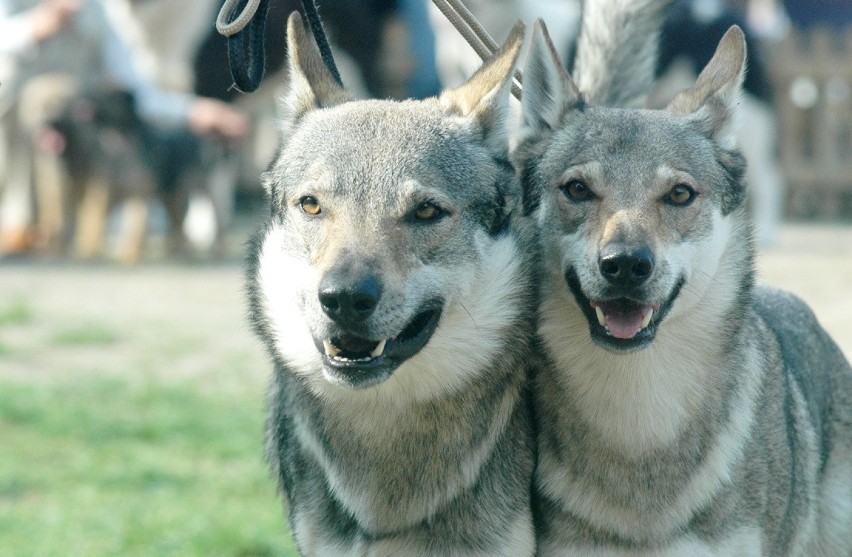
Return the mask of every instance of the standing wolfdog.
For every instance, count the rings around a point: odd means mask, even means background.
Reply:
[[[269,221],[255,239],[248,262],[247,276],[252,322],[275,364],[268,422],[268,453],[287,503],[291,528],[300,551],[306,555],[441,555],[522,556],[534,553],[534,538],[530,502],[534,449],[524,384],[535,330],[535,281],[531,273],[537,244],[508,223],[518,193],[508,155],[508,89],[523,37],[523,25],[516,26],[503,48],[463,86],[426,101],[354,101],[333,80],[295,13],[288,22],[290,82],[284,98],[283,143],[264,180],[272,207]]]
[[[852,370],[804,303],[789,294],[756,285],[751,224],[745,206],[744,159],[733,143],[732,123],[745,65],[745,42],[739,27],[729,30],[693,88],[678,95],[665,111],[605,107],[589,102],[589,97],[619,102],[636,96],[628,83],[628,94],[607,92],[606,66],[588,67],[580,50],[577,68],[591,94],[564,72],[542,24],[537,24],[524,76],[524,131],[514,158],[523,179],[523,210],[537,219],[544,265],[539,333],[549,361],[535,381],[539,444],[535,503],[540,555],[769,556],[795,555],[848,556],[852,553]],[[637,49],[627,48],[612,55],[635,56]]]

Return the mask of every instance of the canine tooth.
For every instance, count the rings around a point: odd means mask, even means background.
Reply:
[[[599,324],[604,327],[606,327],[606,322],[605,315],[603,311],[600,306],[594,306]]]
[[[374,358],[381,356],[385,348],[386,344],[386,338],[385,340],[381,340],[376,347],[371,353],[371,357]]]
[[[340,350],[333,346],[330,340],[323,340],[323,345],[326,352],[329,356],[336,357],[340,352]]]
[[[652,319],[654,313],[654,309],[649,309],[649,310],[646,315],[643,319],[641,326],[642,329],[646,328],[650,323]]]

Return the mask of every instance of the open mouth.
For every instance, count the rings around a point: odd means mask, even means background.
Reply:
[[[655,311],[659,310],[659,304],[645,304],[626,298],[619,298],[614,300],[604,301],[591,301],[590,305],[594,308],[599,325],[604,327],[606,333],[617,339],[627,340],[632,339],[650,326]]]
[[[366,388],[384,382],[402,363],[416,354],[428,343],[440,320],[442,303],[435,301],[425,304],[428,308],[418,313],[396,337],[377,340],[369,339],[347,332],[334,337],[315,342],[323,357],[326,370],[332,380],[354,388]]]
[[[684,283],[683,277],[678,281],[666,301],[662,304],[650,303],[626,296],[616,297],[608,299],[590,300],[583,292],[576,274],[572,269],[567,272],[565,278],[568,285],[589,323],[592,340],[605,348],[620,351],[631,351],[646,347],[654,339],[657,329],[677,297]]]

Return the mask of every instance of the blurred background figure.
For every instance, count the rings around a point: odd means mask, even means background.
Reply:
[[[653,106],[664,107],[678,92],[691,86],[700,70],[709,62],[719,41],[729,27],[736,24],[743,28],[749,45],[748,66],[744,86],[745,93],[740,110],[738,141],[748,163],[747,176],[749,187],[749,200],[756,225],[758,243],[765,248],[775,243],[783,214],[785,189],[784,180],[779,170],[778,151],[778,127],[774,107],[773,87],[756,38],[746,20],[722,0],[684,0],[675,5],[662,31],[658,67],[658,83],[651,99]]]
[[[735,22],[745,29],[749,44],[749,57],[740,127],[740,143],[749,164],[750,198],[760,244],[765,248],[775,245],[782,219],[848,220],[852,215],[852,56],[852,4],[845,0],[682,0],[675,8],[663,34],[657,104],[663,104],[671,94],[689,82],[683,78],[693,75],[712,54],[712,47],[727,27]]]
[[[161,129],[189,131],[198,138],[217,138],[226,142],[239,140],[249,132],[249,121],[243,112],[221,101],[163,87],[157,83],[130,5],[123,0],[0,0],[1,51],[4,58],[4,76],[2,89],[3,166],[4,184],[0,214],[0,252],[7,253],[26,250],[34,243],[55,245],[67,226],[65,172],[57,157],[66,147],[56,133],[50,133],[50,121],[60,115],[73,97],[106,85],[129,92],[133,99],[133,108],[147,125]],[[103,228],[106,217],[94,217],[98,211],[105,212],[110,202],[106,183],[84,188],[79,205],[88,209],[80,224],[92,224],[93,228]],[[92,248],[78,245],[84,257],[96,256]],[[90,230],[88,235],[101,235],[104,230]],[[87,120],[86,114],[77,113],[81,121]]]
[[[791,186],[786,205],[793,216],[835,220],[852,218],[852,92],[852,4],[846,0],[760,0],[760,4],[768,4],[760,11],[753,10],[749,14],[754,20],[761,21],[755,16],[764,15],[767,22],[778,21],[781,32],[766,44],[771,60],[777,96],[776,106],[782,132],[780,138],[781,168]]]
[[[233,87],[228,64],[226,39],[214,30],[214,20],[224,0],[0,0],[0,255],[34,249],[59,254],[72,242],[77,256],[98,257],[106,235],[123,261],[138,260],[148,224],[155,234],[168,230],[167,244],[173,252],[224,252],[223,241],[234,216],[259,206],[262,193],[258,178],[277,147],[276,99],[287,76],[283,68],[286,52],[285,21],[290,12],[301,8],[301,0],[270,0],[266,29],[266,77],[259,91],[246,96]],[[651,97],[658,106],[692,82],[728,25],[739,23],[749,37],[750,52],[740,142],[748,160],[752,203],[761,245],[772,246],[786,209],[794,216],[840,216],[852,214],[852,128],[850,99],[852,40],[847,39],[852,7],[846,0],[680,0],[663,32],[658,88]],[[361,97],[398,98],[431,96],[468,78],[482,62],[430,0],[325,0],[320,8],[346,87]],[[572,66],[583,0],[468,0],[464,2],[499,44],[518,17],[529,23],[543,16],[566,64]]]

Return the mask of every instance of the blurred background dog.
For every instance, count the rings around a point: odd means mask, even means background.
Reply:
[[[154,200],[159,201],[167,216],[169,253],[182,255],[186,250],[184,227],[190,196],[205,196],[216,209],[217,225],[206,242],[221,241],[227,207],[217,206],[209,185],[215,183],[214,173],[229,172],[225,148],[212,139],[200,137],[183,128],[164,128],[145,122],[138,113],[133,95],[127,90],[110,87],[102,87],[73,95],[67,100],[58,115],[42,130],[38,143],[39,150],[57,155],[62,163],[62,175],[58,179],[67,178],[67,188],[39,201],[41,222],[39,229],[55,232],[42,240],[49,246],[60,247],[69,242],[71,231],[75,233],[75,253],[85,259],[101,255],[110,209],[123,205],[123,219],[118,252],[120,261],[130,263],[139,261],[149,222],[149,210]],[[58,223],[43,222],[48,215],[62,215]],[[62,203],[62,208],[49,208],[54,203]],[[76,225],[72,225],[72,213],[76,213]]]

